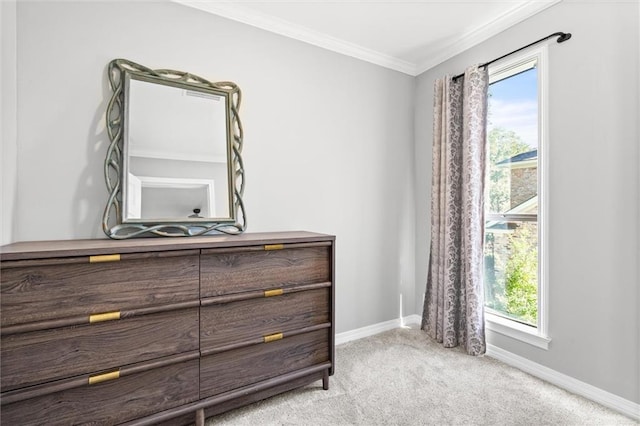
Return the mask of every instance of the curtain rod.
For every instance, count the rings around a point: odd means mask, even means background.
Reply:
[[[483,68],[506,57],[535,45],[553,37],[558,36],[557,43],[561,43],[570,39],[572,35],[569,33],[560,32],[556,32],[529,44],[490,61],[480,65],[479,67]],[[459,78],[464,76],[464,72],[460,74],[453,77],[454,82]]]

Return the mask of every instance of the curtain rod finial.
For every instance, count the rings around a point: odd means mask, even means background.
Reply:
[[[571,33],[561,33],[558,38],[556,42],[561,43],[568,40],[572,37]]]

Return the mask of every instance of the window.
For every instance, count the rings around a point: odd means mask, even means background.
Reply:
[[[546,139],[544,133],[544,60],[545,52],[544,47],[490,66],[489,73],[490,77],[487,133],[488,159],[485,204],[485,236],[484,255],[485,309],[488,329],[520,339],[544,348],[548,347],[546,319],[545,233],[544,219],[546,174]]]

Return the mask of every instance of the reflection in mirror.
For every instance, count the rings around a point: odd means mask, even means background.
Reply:
[[[125,215],[124,222],[163,219],[188,218],[196,208],[201,210],[201,217],[218,220],[230,220],[230,180],[228,176],[227,111],[225,94],[206,93],[130,78],[124,94],[128,102],[127,118],[128,122],[125,133],[125,161],[128,161],[126,193],[124,200]]]
[[[242,129],[238,113],[241,91],[231,82],[212,83],[192,74],[170,70],[152,70],[124,59],[116,59],[109,64],[109,74],[113,95],[107,110],[107,124],[111,142],[105,163],[105,176],[110,196],[103,218],[103,229],[109,237],[119,239],[151,234],[162,236],[192,236],[214,231],[234,234],[244,232],[246,222],[242,195],[244,187],[244,171],[240,154],[242,147]]]

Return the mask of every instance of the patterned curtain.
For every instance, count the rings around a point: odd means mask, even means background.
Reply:
[[[434,82],[434,127],[431,202],[431,237],[429,267],[421,328],[446,347],[464,346],[467,352],[472,355],[485,354],[483,266],[484,214],[484,185],[486,146],[486,127],[488,72],[476,66],[467,69],[464,76],[455,80],[448,76]]]

